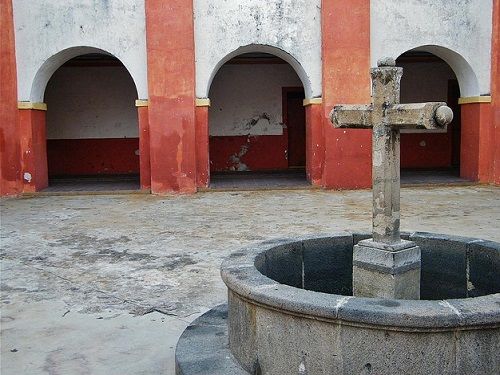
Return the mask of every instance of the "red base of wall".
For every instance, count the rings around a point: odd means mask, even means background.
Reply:
[[[287,143],[288,143],[286,134],[281,136],[238,136],[210,137],[210,171],[246,170],[261,170],[284,169],[288,168],[288,161],[286,157]]]
[[[133,139],[81,139],[59,140],[47,140],[48,169],[49,176],[78,175],[117,174],[135,174],[139,173],[139,155],[136,154],[139,147],[139,141],[137,137]]]
[[[401,168],[437,168],[450,167],[452,163],[452,142],[451,135],[447,133],[432,134],[428,133],[422,133],[418,134],[401,134]]]

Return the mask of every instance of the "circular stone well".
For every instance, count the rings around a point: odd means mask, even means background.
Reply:
[[[271,374],[275,375],[364,374],[500,374],[500,243],[477,239],[420,232],[402,235],[403,239],[414,241],[421,249],[421,300],[399,300],[352,297],[352,259],[353,245],[371,235],[343,232],[330,235],[268,241],[232,254],[222,266],[221,275],[228,288],[227,313],[224,307],[217,307],[192,323],[179,340],[176,355],[177,374]]]

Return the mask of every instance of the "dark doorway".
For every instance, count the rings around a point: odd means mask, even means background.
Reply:
[[[283,88],[283,120],[288,136],[288,145],[287,149],[288,167],[291,168],[305,168],[306,159],[306,155],[305,151],[306,147],[305,110],[303,105],[304,95],[304,90],[301,88]]]

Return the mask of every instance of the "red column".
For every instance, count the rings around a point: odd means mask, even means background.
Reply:
[[[20,144],[21,154],[21,169],[23,188],[23,192],[34,192],[42,190],[48,186],[47,152],[46,147],[46,113],[45,109],[35,109],[44,107],[43,103],[27,103],[19,111]]]
[[[209,139],[209,126],[208,121],[209,103],[209,99],[201,99],[197,100],[196,113],[196,152],[197,174],[197,187],[201,188],[208,187],[210,182]]]
[[[146,26],[148,69],[150,147],[151,167],[151,188],[153,193],[182,192],[191,193],[196,191],[195,107],[195,80],[193,7],[192,0],[146,0]]]
[[[491,76],[491,93],[492,99],[491,106],[491,110],[494,145],[492,148],[492,172],[491,181],[500,186],[500,0],[494,0],[492,39],[492,53]]]
[[[323,87],[325,156],[323,176],[323,185],[328,188],[344,189],[359,188],[366,188],[371,186],[371,130],[355,130],[334,129],[328,118],[329,113],[335,104],[345,104],[370,103],[370,97],[370,1],[364,0],[322,0],[322,27]]]
[[[151,189],[151,177],[150,154],[150,140],[149,129],[148,106],[148,102],[145,100],[137,100],[136,103],[138,114],[139,136],[139,151],[140,159],[139,157],[140,169],[140,183],[141,189]]]
[[[478,97],[476,98],[461,98],[461,136],[460,173],[461,177],[472,181],[487,182],[490,180],[490,176],[492,160],[491,158],[492,150],[491,151],[493,135],[491,123],[491,105],[488,98]],[[486,102],[481,102],[481,100],[486,100]]]
[[[308,181],[313,185],[320,186],[322,182],[322,175],[325,152],[324,147],[323,120],[323,108],[321,100],[314,104],[314,100],[305,100],[306,128],[306,173]]]
[[[17,87],[14,34],[13,22],[12,5],[11,1],[7,0],[2,0],[0,6],[1,6],[0,17],[0,41],[0,117],[1,121],[0,132],[0,172],[1,176],[0,185],[0,196],[11,195],[15,195],[21,192],[21,185],[20,172],[21,168],[20,157],[20,147],[18,125],[17,94]]]

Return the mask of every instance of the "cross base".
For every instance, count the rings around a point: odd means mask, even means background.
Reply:
[[[372,239],[368,239],[359,242],[353,249],[353,292],[354,296],[396,299],[420,299],[421,249],[413,242],[404,240],[391,244],[376,242]]]

